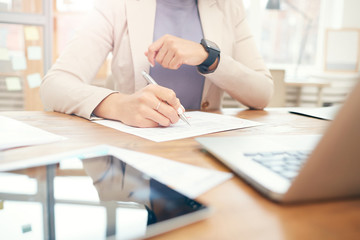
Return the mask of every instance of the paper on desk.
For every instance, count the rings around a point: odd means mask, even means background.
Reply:
[[[63,140],[67,138],[57,135],[53,134],[38,128],[34,127],[13,119],[4,116],[0,116],[0,151],[11,148],[48,143]]]
[[[128,126],[118,121],[106,120],[97,120],[93,122],[138,136],[157,142],[161,142],[191,137],[211,133],[230,130],[251,127],[260,125],[260,123],[235,117],[226,115],[196,111],[192,112],[185,112],[191,127],[179,119],[179,122],[168,127],[146,128],[139,128]]]
[[[171,187],[190,198],[195,198],[207,191],[234,176],[230,173],[197,167],[192,165],[182,163],[152,155],[146,154],[119,148],[112,148],[111,153],[120,159],[152,177],[162,183]]]
[[[335,106],[324,107],[306,108],[298,107],[292,108],[288,111],[291,113],[297,114],[305,116],[323,119],[328,120],[334,120],[334,119],[336,116],[341,107],[342,106],[337,105]]]

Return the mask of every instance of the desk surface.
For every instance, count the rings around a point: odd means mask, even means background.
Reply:
[[[239,178],[235,177],[202,195],[197,199],[214,208],[214,212],[208,219],[156,237],[153,239],[358,239],[360,235],[360,199],[345,200],[297,205],[283,206],[267,200],[252,188]],[[99,144],[108,144],[128,149],[151,154],[202,167],[224,171],[230,171],[213,157],[201,151],[200,145],[193,138],[159,143],[154,142],[93,123],[78,117],[57,113],[35,112],[0,112],[0,115],[11,117],[29,124],[68,138],[68,140],[50,144],[27,147],[10,150],[1,153],[1,162],[14,161],[19,161],[26,157],[37,157],[46,154],[53,154]],[[257,127],[211,134],[205,136],[221,136],[283,133],[288,134],[310,134],[323,132],[330,122],[291,114],[281,109],[274,109],[263,111],[228,109],[221,113],[265,123]]]

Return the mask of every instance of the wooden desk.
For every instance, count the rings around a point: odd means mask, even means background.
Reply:
[[[316,87],[317,89],[317,107],[323,107],[323,89],[324,87],[328,87],[331,85],[330,82],[326,81],[318,80],[312,80],[310,81],[286,81],[286,86],[293,87],[297,87],[298,89],[296,99],[296,106],[300,106],[301,100],[302,91],[303,87]]]
[[[296,239],[359,239],[360,233],[360,199],[345,200],[299,205],[282,206],[267,200],[252,188],[239,178],[235,177],[202,195],[197,199],[214,208],[214,212],[208,219],[156,237],[153,239],[274,239],[279,240]],[[34,112],[0,112],[0,115],[11,117],[29,124],[68,138],[68,140],[50,144],[27,147],[10,150],[0,153],[0,162],[17,161],[27,158],[62,152],[88,146],[100,144],[110,144],[115,146],[152,154],[190,164],[202,167],[224,171],[229,171],[213,157],[203,152],[197,142],[192,138],[161,143],[157,143],[102,126],[77,117],[56,113]],[[256,111],[233,109],[228,109],[222,113],[265,123],[263,126],[211,134],[207,136],[222,136],[284,133],[289,134],[300,134],[321,133],[330,122],[287,113],[284,109],[273,109],[265,111]]]

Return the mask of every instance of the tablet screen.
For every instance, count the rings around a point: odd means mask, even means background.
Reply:
[[[31,239],[129,239],[149,237],[186,225],[204,218],[208,215],[208,208],[204,205],[185,196],[152,178],[116,157],[111,155],[104,155],[97,157],[82,159],[67,159],[56,164],[0,173],[0,222],[5,223],[0,225],[0,239],[22,239],[25,235]]]

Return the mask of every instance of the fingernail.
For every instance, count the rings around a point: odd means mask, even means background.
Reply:
[[[155,66],[150,62],[149,63],[151,67],[153,67]]]
[[[184,112],[184,111],[183,107],[179,107],[177,111],[179,115],[180,114],[183,114]]]

